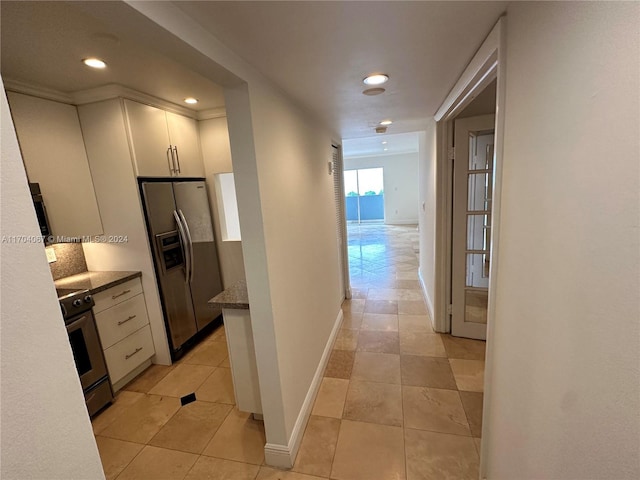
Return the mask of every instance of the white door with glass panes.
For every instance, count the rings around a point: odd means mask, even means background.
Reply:
[[[455,336],[477,339],[486,339],[486,333],[491,241],[491,206],[493,187],[493,164],[495,115],[484,115],[455,121],[454,191],[452,250],[452,316],[451,333]]]

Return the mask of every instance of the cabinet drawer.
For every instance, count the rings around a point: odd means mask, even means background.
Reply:
[[[95,314],[96,321],[103,349],[108,348],[136,331],[148,323],[148,319],[144,297],[143,293],[131,298],[112,307]]]
[[[112,384],[117,382],[145,361],[155,354],[151,333],[149,326],[146,325],[114,345],[106,349],[104,352],[109,374]]]
[[[139,277],[133,279],[93,295],[95,305],[93,308],[94,313],[100,312],[115,305],[123,302],[141,293],[142,293],[142,285]]]

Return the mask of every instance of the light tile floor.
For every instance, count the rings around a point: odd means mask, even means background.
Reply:
[[[107,479],[311,480],[316,479],[361,480],[478,479],[478,455],[483,395],[484,343],[437,334],[433,332],[419,288],[416,227],[370,225],[349,227],[349,259],[354,297],[343,304],[344,320],[329,361],[294,467],[286,472],[264,466],[264,425],[235,408],[223,327],[214,332],[183,359],[172,367],[152,366],[118,394],[115,403],[92,421]],[[179,397],[195,391],[198,400],[181,408]]]

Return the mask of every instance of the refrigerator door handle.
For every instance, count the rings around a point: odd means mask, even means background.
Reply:
[[[186,233],[187,240],[189,248],[189,256],[192,263],[194,256],[193,244],[188,224],[182,210],[179,209],[178,212],[184,226]],[[193,282],[194,272],[193,264],[191,263],[190,267],[189,278],[189,282]]]
[[[187,240],[187,236],[185,232],[185,228],[179,215],[177,211],[174,210],[173,214],[177,225],[183,247],[183,251],[185,256],[185,282],[188,283],[191,277],[191,263],[192,259],[190,246]]]

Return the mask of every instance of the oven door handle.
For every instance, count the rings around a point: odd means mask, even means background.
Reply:
[[[89,317],[86,315],[82,315],[82,316],[66,326],[67,331],[70,332],[77,330],[78,328],[82,328],[83,325],[86,324]]]
[[[176,210],[174,210],[173,214],[177,225],[182,247],[184,257],[186,261],[185,264],[185,283],[189,283],[191,273],[192,263],[191,253],[187,239],[187,236],[185,232],[185,228],[183,224],[180,216]]]

